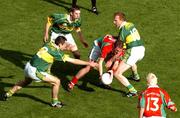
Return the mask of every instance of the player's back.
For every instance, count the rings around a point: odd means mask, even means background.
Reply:
[[[145,102],[145,107],[144,116],[148,117],[153,116],[161,116],[166,117],[166,114],[164,108],[165,105],[163,104],[164,102],[164,94],[162,90],[158,87],[151,87],[147,88],[143,93]]]

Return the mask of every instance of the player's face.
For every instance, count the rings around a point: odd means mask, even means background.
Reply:
[[[75,10],[75,11],[71,13],[72,17],[73,20],[81,18],[80,17],[80,10]]]
[[[58,45],[61,50],[66,50],[67,45],[66,41],[64,44],[60,44]]]
[[[116,27],[120,27],[122,22],[119,17],[118,15],[114,17],[114,21],[113,22]]]

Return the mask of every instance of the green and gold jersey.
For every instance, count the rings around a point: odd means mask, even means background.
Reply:
[[[134,24],[127,22],[122,22],[124,23],[122,27],[120,27],[119,32],[119,34],[118,34],[120,38],[120,40],[122,40],[124,44],[124,48],[128,49],[134,47],[143,45],[143,43],[137,30],[134,25]]]
[[[66,34],[70,33],[74,30],[78,31],[80,28],[81,24],[81,20],[80,18],[75,20],[76,21],[70,21],[70,15],[66,14],[53,14],[49,16],[48,17],[48,22],[51,26],[51,30],[56,33],[62,33]]]
[[[53,43],[49,42],[49,43],[44,44],[42,48],[40,48],[38,52],[34,55],[30,61],[30,64],[34,67],[36,67],[38,71],[44,72],[49,71],[51,66],[55,60],[62,61],[64,61],[64,63],[69,56],[65,54]]]

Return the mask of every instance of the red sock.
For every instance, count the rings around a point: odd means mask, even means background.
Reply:
[[[78,82],[78,78],[75,76],[74,76],[71,81],[74,85]]]

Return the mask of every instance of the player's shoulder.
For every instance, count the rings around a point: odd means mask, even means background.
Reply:
[[[164,94],[168,94],[167,91],[161,88],[159,88],[162,93]]]
[[[130,22],[126,22],[125,27],[125,29],[130,29],[135,26],[134,25],[134,24]]]

